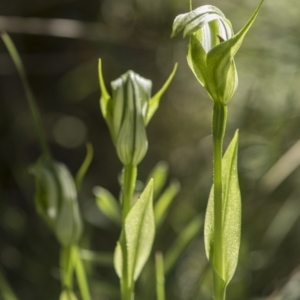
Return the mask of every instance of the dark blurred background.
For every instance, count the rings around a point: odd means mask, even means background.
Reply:
[[[105,123],[100,113],[97,65],[98,57],[103,59],[103,73],[107,85],[130,68],[153,82],[153,93],[159,89],[171,71],[175,62],[179,63],[178,71],[157,112],[148,127],[149,150],[139,169],[139,179],[144,181],[152,168],[161,159],[169,164],[170,178],[176,178],[180,181],[182,189],[172,206],[164,225],[165,233],[161,237],[160,247],[164,251],[187,222],[198,214],[204,213],[212,178],[212,149],[210,131],[212,102],[193,76],[186,63],[187,40],[180,37],[169,39],[174,16],[189,11],[189,0],[26,0],[0,0],[0,30],[8,32],[18,48],[43,117],[43,123],[54,157],[67,165],[74,175],[85,157],[85,142],[92,142],[95,152],[93,162],[84,180],[79,199],[85,222],[85,237],[82,242],[85,247],[100,252],[113,252],[119,232],[97,209],[92,189],[97,185],[107,188],[117,197],[119,192],[118,176],[121,169]],[[290,300],[300,299],[300,224],[299,220],[300,208],[300,95],[300,26],[300,8],[298,0],[266,0],[260,13],[236,57],[239,80],[239,88],[229,105],[229,115],[225,147],[233,135],[236,128],[240,128],[239,159],[240,184],[243,202],[243,227],[239,266],[228,291],[228,299],[235,300],[247,299]],[[20,300],[46,300],[57,299],[60,291],[59,272],[59,245],[35,212],[34,203],[34,180],[27,170],[40,156],[38,141],[27,101],[14,66],[1,40],[0,48],[0,267],[2,289],[6,280]],[[188,246],[166,279],[167,299],[210,299],[211,286],[204,277],[206,261],[202,230]],[[112,267],[90,266],[89,276],[93,299],[118,299],[118,280]],[[239,30],[251,15],[259,1],[248,0],[212,1],[193,0],[193,7],[211,3],[220,8],[232,22],[235,32]],[[147,299],[138,294],[137,299]]]

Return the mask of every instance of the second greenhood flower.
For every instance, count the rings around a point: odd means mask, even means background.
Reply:
[[[109,95],[106,89],[102,75],[101,60],[99,60],[99,74],[101,94],[100,105],[103,116],[108,126],[120,160],[125,165],[138,165],[147,152],[148,144],[146,132],[146,127],[159,105],[160,98],[169,85],[176,72],[177,65],[176,64],[171,74],[162,88],[151,98],[152,81],[144,78],[132,71],[128,71],[119,78],[115,80],[111,83],[112,91],[112,96]]]
[[[31,169],[31,173],[36,177],[36,188],[35,203],[37,211],[56,236],[61,245],[65,246],[69,246],[78,242],[81,236],[83,227],[82,221],[78,205],[77,193],[75,183],[72,176],[65,165],[48,158],[41,157],[35,165]]]
[[[204,86],[212,100],[216,103],[226,104],[230,101],[236,90],[238,83],[238,78],[234,61],[234,57],[241,45],[244,38],[254,21],[264,0],[262,0],[252,16],[240,31],[235,36],[234,34],[231,23],[217,7],[209,5],[202,6],[188,13],[182,14],[175,18],[173,25],[172,37],[183,30],[183,36],[190,35],[190,40],[187,58],[189,65],[199,82]]]

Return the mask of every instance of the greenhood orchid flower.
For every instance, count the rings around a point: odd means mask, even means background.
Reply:
[[[37,163],[31,168],[31,172],[35,175],[36,181],[36,188],[35,203],[37,211],[56,236],[61,245],[68,246],[77,243],[81,236],[83,227],[78,205],[76,186],[72,176],[64,164],[54,161],[53,159],[41,157]]]
[[[148,146],[146,131],[146,127],[158,107],[160,99],[163,94],[169,85],[176,72],[177,65],[176,64],[171,74],[162,88],[151,98],[152,81],[144,78],[132,71],[128,71],[119,78],[115,80],[111,83],[112,91],[112,96],[109,95],[106,89],[102,75],[101,60],[99,60],[99,74],[101,94],[100,105],[103,116],[109,128],[119,158],[124,165],[132,165],[137,166],[145,156]]]
[[[188,13],[182,14],[175,18],[173,25],[172,37],[183,31],[183,36],[190,35],[190,39],[187,58],[189,65],[196,77],[207,91],[212,100],[216,103],[220,103],[225,105],[230,101],[234,94],[238,85],[238,78],[234,58],[241,45],[244,38],[254,21],[264,0],[262,0],[252,16],[242,29],[235,35],[234,34],[231,23],[217,7],[209,5],[202,6]]]
[[[214,285],[213,300],[226,300],[226,289],[235,272],[237,264],[240,244],[241,224],[241,199],[237,171],[238,134],[236,133],[223,156],[223,143],[227,119],[227,105],[237,89],[238,79],[234,58],[241,45],[244,38],[254,21],[264,0],[261,1],[256,10],[250,19],[238,33],[234,34],[231,23],[219,9],[210,5],[202,6],[188,13],[180,15],[174,20],[172,37],[182,31],[184,36],[190,35],[187,59],[189,65],[199,82],[204,86],[214,103],[212,121],[213,155],[213,183],[206,212],[204,233],[206,254],[213,269],[213,279]]]

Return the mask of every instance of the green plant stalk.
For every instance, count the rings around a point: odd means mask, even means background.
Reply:
[[[77,245],[72,248],[74,248],[75,256],[75,271],[79,288],[81,296],[83,300],[91,300],[91,296],[90,293],[86,276],[86,274],[82,260],[80,256],[80,254],[78,246]]]
[[[122,199],[122,224],[124,225],[126,217],[130,210],[131,206],[132,198],[135,186],[137,171],[137,167],[131,164],[127,164],[129,165],[124,166],[123,180],[123,184],[122,188],[123,188],[122,194],[123,192]]]
[[[126,217],[130,210],[135,186],[137,171],[137,167],[131,164],[129,164],[124,166],[123,174],[122,207],[122,228],[124,229]],[[133,278],[128,278],[127,254],[126,238],[124,233],[123,239],[121,239],[122,243],[121,245],[123,257],[123,266],[121,284],[121,300],[130,300],[134,299],[134,282]]]
[[[32,116],[34,120],[35,125],[39,139],[40,146],[43,153],[45,157],[51,157],[50,151],[47,143],[43,127],[42,125],[41,116],[36,103],[35,98],[32,92],[29,84],[27,78],[24,67],[22,61],[14,44],[10,37],[5,33],[1,33],[1,37],[11,57],[19,74],[26,96],[29,104]]]
[[[127,274],[124,273],[121,280],[121,299],[124,300],[130,300],[134,299],[134,294],[133,296],[134,288],[134,284],[132,281],[130,284]],[[123,267],[123,271],[126,270],[127,272],[127,265],[125,269],[125,267]]]
[[[223,104],[219,103],[215,103],[213,110],[212,130],[213,144],[213,171],[214,193],[214,226],[215,230],[214,235],[214,244],[213,248],[214,250],[213,255],[214,267],[218,270],[214,270],[214,300],[225,300],[225,291],[226,287],[220,276],[223,277],[224,267],[223,252],[222,254],[223,246],[223,214],[222,179],[222,149],[224,134],[225,134],[227,115],[227,106]]]
[[[161,252],[157,252],[155,255],[156,276],[156,288],[157,300],[165,300],[165,292],[164,281],[165,283],[164,272],[165,274],[164,267],[163,255]]]
[[[62,285],[62,289],[66,289],[72,291],[73,289],[73,281],[74,261],[74,248],[71,244],[71,246],[67,246],[62,248],[61,253],[61,259],[62,277],[61,281]]]
[[[63,290],[65,289],[69,291],[73,291],[73,276],[75,271],[81,296],[83,300],[90,300],[91,298],[86,277],[86,275],[82,261],[80,256],[79,249],[77,245],[71,245],[62,248],[61,253],[62,280],[61,281]]]

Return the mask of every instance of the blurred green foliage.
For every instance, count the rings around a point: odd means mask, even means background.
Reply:
[[[119,235],[119,228],[99,211],[92,191],[94,186],[103,186],[118,199],[119,187],[117,177],[121,169],[105,123],[100,114],[97,63],[99,56],[103,59],[107,83],[130,69],[153,81],[153,93],[161,86],[175,62],[179,63],[178,71],[170,88],[166,93],[148,129],[149,150],[140,167],[138,179],[145,183],[150,171],[159,160],[168,161],[170,177],[180,181],[181,191],[173,202],[156,239],[154,250],[161,250],[165,258],[170,248],[192,220],[205,211],[212,180],[211,156],[212,150],[210,131],[212,103],[189,70],[186,61],[186,42],[180,38],[169,39],[173,20],[176,15],[188,11],[189,2],[181,0],[105,0],[23,1],[0,1],[0,30],[6,30],[15,42],[24,62],[32,89],[36,96],[51,149],[56,159],[65,163],[74,175],[80,166],[85,153],[85,143],[90,140],[94,148],[94,160],[82,184],[79,199],[85,223],[85,229],[81,247],[101,254],[97,265],[93,259],[86,261],[93,299],[118,299],[118,279],[105,254],[112,252]],[[242,240],[238,269],[228,290],[228,300],[272,300],[276,299],[297,300],[300,294],[294,282],[299,282],[300,212],[299,168],[300,110],[299,92],[300,36],[299,22],[300,10],[297,0],[283,1],[266,1],[256,22],[249,32],[235,60],[239,74],[239,87],[231,102],[227,137],[232,136],[235,128],[240,128],[239,173],[243,207]],[[33,201],[34,183],[27,167],[37,160],[40,153],[32,119],[20,81],[4,46],[0,44],[0,171],[0,257],[2,286],[10,286],[18,298],[24,300],[57,299],[60,289],[58,262],[59,245],[35,212]],[[210,299],[211,288],[201,229],[166,275],[166,299]],[[220,8],[231,21],[235,32],[240,29],[256,6],[256,1],[242,0],[202,2],[194,0],[193,7],[211,3]],[[142,273],[136,295],[142,295],[148,277]],[[153,280],[152,293],[148,299],[154,299],[155,284]],[[149,268],[154,268],[154,254]],[[82,254],[93,258],[89,251]]]

